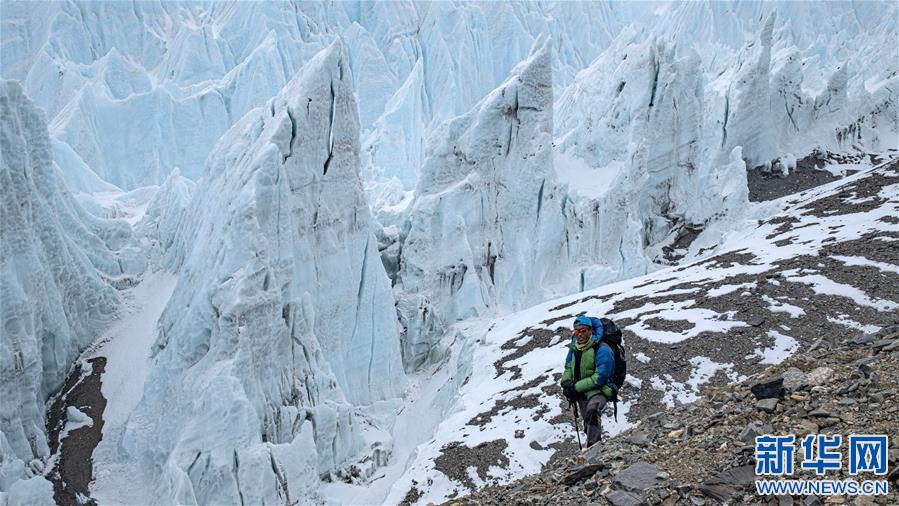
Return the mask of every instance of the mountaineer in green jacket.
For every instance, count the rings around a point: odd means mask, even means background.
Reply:
[[[572,404],[576,403],[579,411],[584,415],[588,447],[601,440],[601,424],[600,415],[608,400],[617,400],[616,387],[612,380],[616,364],[614,350],[603,339],[603,323],[597,318],[578,316],[573,325],[573,336],[569,348],[561,383],[565,396]]]

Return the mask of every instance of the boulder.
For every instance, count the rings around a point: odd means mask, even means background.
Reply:
[[[806,378],[808,385],[815,386],[820,386],[830,381],[834,375],[834,369],[827,367],[818,367],[807,374]]]
[[[754,465],[750,464],[726,470],[707,480],[700,486],[700,490],[707,495],[723,502],[729,502],[733,500],[738,493],[738,489],[753,482],[756,478]]]
[[[593,476],[596,472],[604,467],[605,464],[597,463],[595,464],[588,464],[570,469],[567,470],[565,475],[562,480],[565,485],[573,485],[585,479]]]
[[[806,374],[797,368],[792,367],[783,373],[783,386],[787,392],[794,392],[799,390],[808,385],[808,382]]]
[[[761,380],[752,385],[750,389],[756,399],[783,398],[785,392],[783,384],[784,380],[781,376],[774,378],[769,378]]]
[[[665,481],[658,477],[661,470],[658,466],[640,460],[617,474],[614,478],[613,482],[626,490],[633,492],[642,492],[662,485]]]
[[[649,446],[650,441],[647,435],[644,431],[638,430],[633,431],[627,436],[626,440],[631,443],[640,446]]]
[[[775,398],[768,398],[760,400],[757,404],[757,409],[766,412],[771,413],[775,412],[779,400]]]
[[[746,323],[754,327],[759,327],[765,323],[765,319],[761,317],[754,317],[749,319]]]

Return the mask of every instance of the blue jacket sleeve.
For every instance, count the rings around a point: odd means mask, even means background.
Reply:
[[[614,371],[615,365],[614,354],[608,345],[603,344],[599,346],[595,355],[595,372],[593,377],[596,387],[601,387],[608,383]]]

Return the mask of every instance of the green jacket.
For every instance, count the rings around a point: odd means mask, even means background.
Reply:
[[[588,399],[600,393],[608,398],[612,397],[613,392],[609,383],[614,367],[614,355],[608,345],[603,343],[581,352],[577,351],[574,338],[568,346],[569,350],[565,365],[565,369],[560,381],[576,380],[575,387],[576,391],[585,394]],[[577,360],[577,354],[580,354],[580,374],[575,375],[575,364]]]

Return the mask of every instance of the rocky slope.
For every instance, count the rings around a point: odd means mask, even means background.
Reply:
[[[890,494],[847,499],[852,504],[896,504],[899,498],[899,442],[895,421],[899,416],[899,317],[893,325],[878,332],[824,342],[773,367],[769,367],[744,383],[706,389],[701,400],[673,410],[657,412],[642,418],[635,427],[582,452],[555,462],[542,473],[504,486],[489,487],[450,505],[551,504],[673,505],[734,504],[843,504],[847,497],[787,496],[758,496],[755,491],[755,436],[766,434],[795,434],[798,438],[807,434],[888,434],[892,445],[888,452],[891,472],[885,477],[869,477],[890,480]],[[759,400],[752,390],[756,385],[778,383],[783,387],[782,395]],[[845,467],[838,472],[828,473],[827,478],[851,479]],[[798,471],[793,478],[814,479],[813,472]]]

